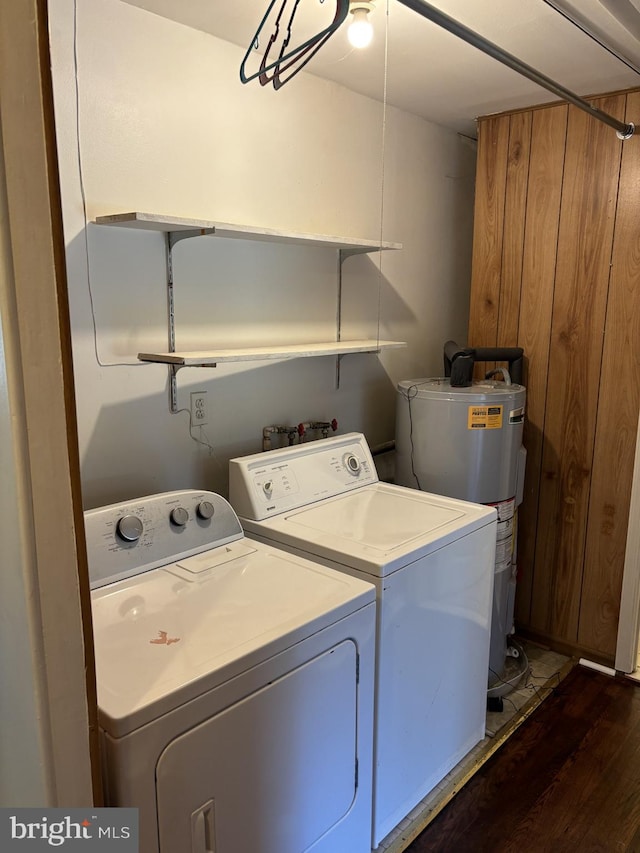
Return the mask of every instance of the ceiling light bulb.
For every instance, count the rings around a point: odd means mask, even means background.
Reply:
[[[369,13],[366,8],[356,8],[352,13],[353,19],[348,28],[348,39],[351,45],[356,48],[365,48],[371,43],[373,35],[373,27],[368,17]]]

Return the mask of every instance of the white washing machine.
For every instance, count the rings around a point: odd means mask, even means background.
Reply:
[[[99,712],[107,805],[139,807],[141,853],[301,853],[370,853],[371,833],[375,591],[372,585],[244,537],[238,518],[224,498],[210,492],[180,490],[85,512],[91,581]]]
[[[380,843],[484,735],[496,525],[495,509],[379,482],[365,436],[355,433],[230,460],[230,499],[249,537],[311,558],[349,575],[374,582],[377,592],[376,721],[374,739],[374,804],[373,847]]]

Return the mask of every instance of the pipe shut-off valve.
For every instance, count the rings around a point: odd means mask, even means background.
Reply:
[[[304,441],[304,437],[308,431],[320,431],[323,438],[327,438],[330,430],[334,432],[338,429],[338,423],[335,418],[328,422],[321,422],[317,421],[300,423],[298,426],[298,433],[300,442]]]

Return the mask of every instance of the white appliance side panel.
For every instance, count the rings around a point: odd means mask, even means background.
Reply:
[[[348,638],[356,644],[359,653],[358,716],[357,722],[359,781],[356,801],[346,820],[342,821],[330,837],[336,844],[323,850],[321,841],[313,853],[334,853],[342,849],[351,851],[351,838],[360,837],[361,826],[366,826],[368,842],[367,853],[371,846],[372,795],[373,708],[375,637],[375,606],[373,602],[359,610],[194,699],[174,709],[123,737],[116,738],[102,732],[103,761],[106,803],[111,806],[128,806],[138,808],[140,813],[140,850],[146,853],[159,853],[155,771],[157,759],[172,741],[226,709],[341,643]]]
[[[383,578],[374,579],[377,594],[376,669],[376,722],[374,738],[374,843],[375,848],[484,736],[495,552],[495,521]],[[372,579],[369,574],[310,553],[311,544],[304,551],[286,544],[280,546],[356,577]],[[265,533],[271,536],[273,531],[263,523],[252,537],[260,541]]]
[[[377,726],[374,751],[374,847],[384,838],[484,736],[495,544],[495,530],[490,525],[405,568],[384,581],[378,626],[378,661],[376,694]]]
[[[214,849],[218,853],[297,853],[308,849],[369,851],[370,838],[369,827],[363,826],[350,839],[348,849],[327,837],[348,815],[356,798],[357,722],[356,645],[348,639],[176,739],[161,755],[156,771],[161,853],[205,853]]]

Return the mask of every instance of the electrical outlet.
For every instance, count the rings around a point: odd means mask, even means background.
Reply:
[[[208,422],[207,400],[206,391],[198,391],[196,392],[191,392],[191,426],[205,426]]]

